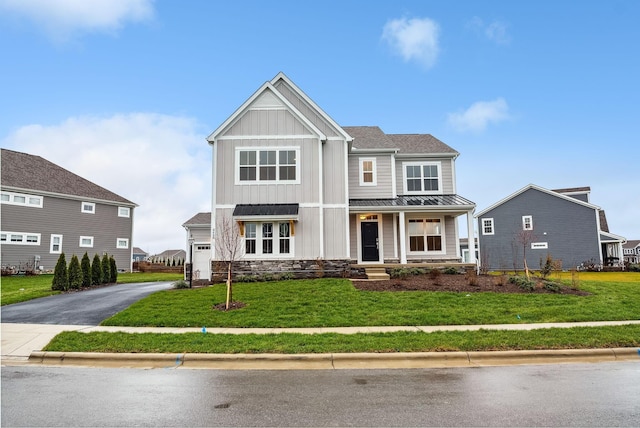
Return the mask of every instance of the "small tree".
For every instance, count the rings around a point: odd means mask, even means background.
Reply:
[[[69,289],[81,289],[83,281],[83,276],[80,264],[78,257],[74,254],[71,259],[68,267],[68,271]]]
[[[59,255],[59,257],[54,270],[54,275],[52,283],[52,290],[62,291],[66,291],[69,287],[69,279],[68,277],[66,260],[64,252]]]
[[[111,275],[110,280],[111,283],[116,283],[117,281],[118,272],[117,269],[117,265],[114,257],[112,255],[109,259],[110,265],[110,271]]]
[[[242,251],[242,238],[240,228],[230,217],[224,217],[218,224],[217,230],[215,232],[215,242],[216,256],[227,265],[227,279],[226,283],[227,287],[226,306],[227,311],[232,300],[232,274],[233,262],[240,258]]]
[[[110,265],[109,256],[105,253],[102,258],[101,264],[102,272],[102,283],[109,283],[111,278],[111,269]]]
[[[535,236],[532,230],[521,230],[515,233],[515,241],[522,246],[523,252],[523,262],[526,278],[530,280],[529,268],[528,267],[526,253],[527,255],[527,247],[529,247],[531,243],[535,241]]]
[[[92,283],[91,263],[87,251],[83,256],[81,261],[82,279],[82,287],[90,287]]]
[[[98,285],[102,284],[102,265],[99,255],[95,254],[92,261],[91,268],[91,285]]]

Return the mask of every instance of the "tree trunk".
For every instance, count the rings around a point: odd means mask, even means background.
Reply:
[[[226,283],[227,287],[226,304],[226,310],[229,310],[231,301],[232,301],[232,292],[231,271],[231,263],[229,263],[228,266],[227,279]]]

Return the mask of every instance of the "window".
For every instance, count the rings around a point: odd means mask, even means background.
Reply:
[[[127,249],[129,246],[129,239],[125,238],[117,238],[117,242],[116,247],[119,249]]]
[[[95,212],[95,203],[86,202],[82,202],[81,207],[81,212],[84,213],[89,213],[94,214]]]
[[[494,235],[494,219],[492,218],[485,218],[481,220],[481,226],[482,234],[485,235]]]
[[[85,247],[92,248],[94,243],[94,238],[91,236],[80,236],[79,245],[81,247]]]
[[[36,246],[40,245],[41,238],[41,234],[37,233],[33,233],[13,232],[3,231],[0,235],[0,240],[3,244],[24,245],[29,245]]]
[[[52,234],[51,236],[50,249],[50,253],[55,254],[60,254],[62,251],[62,243],[63,235]]]
[[[376,158],[361,158],[360,161],[360,186],[375,186],[377,181],[376,172]]]
[[[129,218],[130,216],[130,208],[128,207],[118,207],[118,216],[120,217],[124,217]]]
[[[6,204],[15,205],[21,205],[25,206],[32,207],[42,208],[43,204],[43,197],[41,196],[21,194],[9,192],[2,192],[1,197],[1,202]]]
[[[440,170],[440,162],[408,162],[403,164],[405,176],[404,185],[404,192],[407,194],[433,194],[442,192]]]
[[[292,243],[293,229],[292,223],[288,222],[266,222],[262,223],[248,222],[244,224],[245,254],[258,256],[284,255],[288,255],[292,254],[293,242]]]
[[[440,252],[443,250],[442,239],[442,235],[441,219],[410,219],[408,227],[409,241],[409,252]]]
[[[297,160],[299,156],[299,149],[288,149],[278,148],[259,150],[261,149],[246,149],[237,149],[237,172],[236,183],[241,184],[258,183],[262,182],[266,183],[281,182],[297,183],[299,177]]]
[[[523,216],[522,218],[522,222],[523,230],[533,230],[532,216],[528,215],[529,216]]]

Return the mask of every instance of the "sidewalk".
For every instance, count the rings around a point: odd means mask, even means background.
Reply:
[[[171,367],[237,369],[300,369],[444,367],[459,366],[530,364],[549,362],[640,360],[640,349],[628,348],[583,350],[539,351],[391,353],[369,354],[298,354],[294,355],[264,354],[119,354],[42,352],[52,338],[63,331],[93,332],[97,331],[139,333],[149,332],[173,334],[203,332],[202,328],[123,327],[1,323],[1,365],[31,364],[136,367]],[[337,327],[331,328],[205,328],[207,334],[249,334],[300,333],[304,334],[333,333],[347,334],[380,332],[413,331],[431,332],[440,331],[509,330],[527,330],[547,328],[591,327],[613,325],[640,324],[640,320],[631,321],[482,325],[430,326]]]

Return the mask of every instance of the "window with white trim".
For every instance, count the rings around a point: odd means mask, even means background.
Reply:
[[[53,254],[59,254],[63,251],[62,250],[63,235],[56,234],[52,234],[51,236],[50,245],[50,253]]]
[[[374,186],[377,184],[376,163],[376,158],[361,158],[359,161],[359,168],[360,172],[359,176],[360,178],[359,182],[360,186]]]
[[[419,253],[434,252],[443,252],[443,232],[442,223],[439,218],[425,218],[423,219],[409,219],[408,222],[409,248],[409,252]]]
[[[18,205],[31,207],[42,208],[43,206],[43,196],[34,195],[22,194],[10,192],[2,192],[0,199],[2,203],[12,205]]]
[[[287,256],[292,255],[292,225],[288,222],[264,222],[260,223],[254,222],[248,222],[244,223],[244,228],[245,254],[248,255],[262,256],[283,255]]]
[[[522,216],[522,224],[523,230],[533,230],[532,215]]]
[[[437,194],[442,193],[441,176],[441,162],[405,162],[403,165],[404,176],[403,185],[405,194]]]
[[[79,246],[82,247],[92,248],[94,244],[94,237],[92,236],[80,236],[79,242]]]
[[[236,148],[236,184],[243,184],[268,183],[295,183],[299,182],[299,148],[282,148],[254,149]]]
[[[37,233],[22,232],[18,232],[2,231],[0,234],[0,241],[3,245],[7,244],[12,245],[27,245],[36,246],[40,245],[41,239],[41,234]]]
[[[130,216],[130,208],[128,207],[118,207],[118,217],[122,217],[129,218]]]
[[[117,238],[116,248],[121,249],[125,249],[129,248],[129,239],[127,238]]]
[[[481,219],[481,226],[482,234],[485,235],[494,235],[494,219],[492,218],[485,218]]]
[[[89,213],[94,214],[95,212],[95,203],[87,202],[82,202],[81,205],[81,212],[84,213]]]

